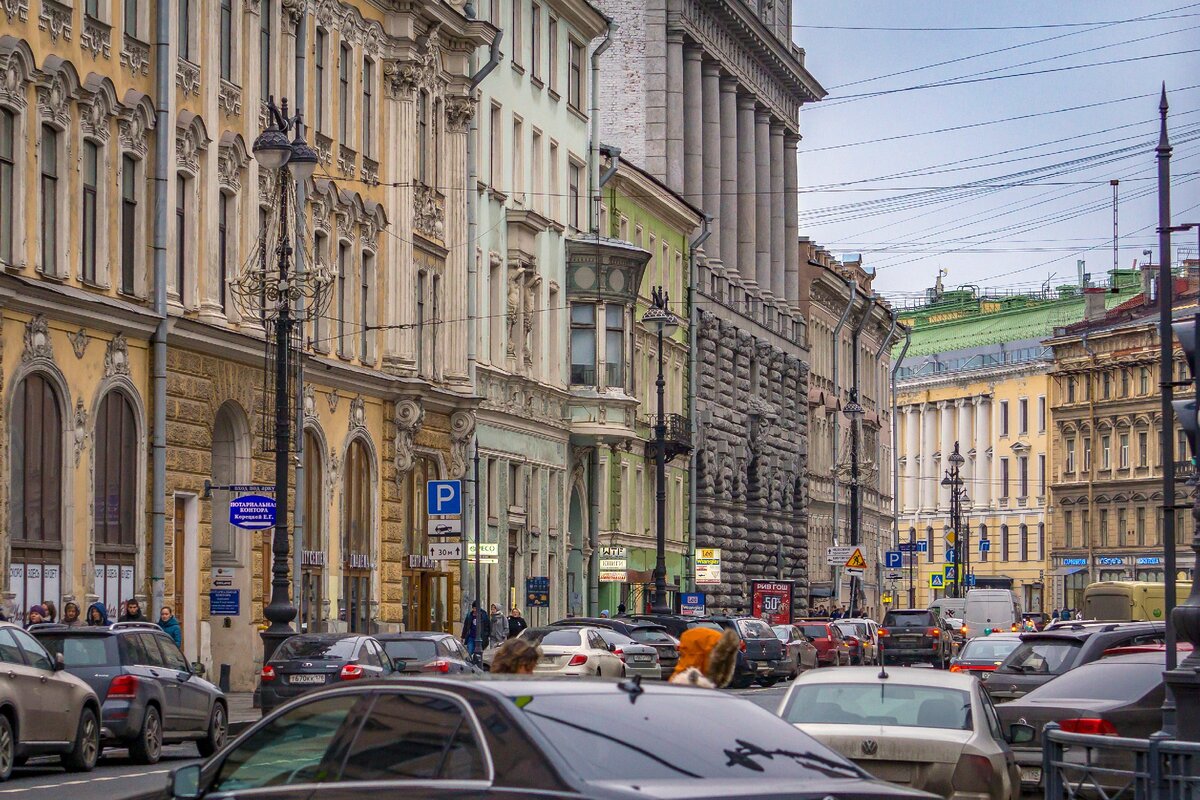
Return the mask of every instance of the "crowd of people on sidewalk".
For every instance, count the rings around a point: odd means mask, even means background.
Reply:
[[[86,616],[81,616],[80,606],[72,600],[63,605],[61,620],[57,608],[53,601],[45,600],[30,607],[23,621],[25,628],[38,624],[57,623],[71,628],[80,627],[106,627],[112,624],[106,606],[101,602],[92,603],[88,608]],[[160,611],[158,626],[171,637],[177,646],[182,646],[182,627],[169,606],[164,606]],[[135,598],[129,598],[123,606],[123,612],[118,618],[117,622],[150,622],[141,609],[140,602]],[[0,621],[9,621],[6,613],[0,608]]]

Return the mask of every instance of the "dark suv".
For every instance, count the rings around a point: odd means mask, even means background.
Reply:
[[[1057,676],[1081,665],[1098,660],[1111,648],[1163,643],[1165,639],[1165,622],[1119,622],[1102,624],[1088,623],[1071,624],[1021,635],[1021,642],[993,672],[984,676],[984,687],[994,702],[999,703],[1019,698]]]
[[[613,619],[602,617],[588,618],[567,618],[551,624],[555,626],[585,626],[606,628],[625,635],[637,642],[654,648],[658,653],[663,680],[669,680],[679,659],[678,640],[661,624],[628,618],[617,618]]]
[[[927,663],[939,669],[947,669],[952,653],[952,638],[948,629],[939,621],[935,612],[927,609],[895,609],[887,612],[878,633],[881,664],[900,664]]]
[[[740,652],[732,685],[741,689],[756,681],[764,687],[769,687],[791,675],[790,660],[784,646],[767,623],[760,619],[751,617],[714,617],[705,618],[725,629],[733,629],[741,639]]]
[[[101,703],[101,734],[105,746],[128,747],[133,760],[144,765],[158,762],[164,742],[196,741],[201,755],[207,757],[222,747],[227,737],[228,711],[225,697],[217,687],[197,675],[171,637],[153,623],[117,623],[109,627],[70,628],[64,625],[40,626],[31,631],[53,656],[62,655],[66,671],[85,681],[96,693]]]

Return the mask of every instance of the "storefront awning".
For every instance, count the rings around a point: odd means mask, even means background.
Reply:
[[[1087,566],[1063,566],[1058,568],[1051,573],[1054,576],[1066,576],[1076,574],[1087,570]]]

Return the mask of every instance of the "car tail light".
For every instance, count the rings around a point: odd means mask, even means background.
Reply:
[[[622,662],[626,662],[626,656],[621,648],[617,648],[612,651],[614,655],[618,656]]]
[[[941,632],[940,628],[934,627],[927,629],[927,635],[931,636],[936,638],[941,636]]]
[[[1077,718],[1058,721],[1060,728],[1066,732],[1097,735],[1106,735],[1117,736],[1118,732],[1114,725],[1108,720],[1097,718]]]
[[[746,652],[746,644],[745,640],[740,640],[739,646],[739,650],[742,652]]]
[[[126,674],[116,676],[111,680],[106,698],[115,699],[133,699],[136,695],[138,684],[138,677]]]
[[[951,664],[949,668],[949,672],[954,673],[959,673],[965,670],[957,664]]]
[[[993,768],[991,762],[986,756],[969,754],[961,755],[953,775],[952,782],[954,792],[975,793],[985,794],[991,791],[991,786],[994,780],[1000,777],[993,774]]]
[[[428,672],[449,673],[450,662],[445,659],[438,659],[421,667],[423,672]]]
[[[883,638],[889,636],[888,630],[884,628],[880,628],[878,631],[878,637]]]
[[[340,675],[340,680],[353,680],[362,678],[364,674],[364,670],[362,666],[357,664],[350,663],[345,665],[341,668]]]
[[[968,633],[968,627],[967,625],[963,625],[960,630],[961,634],[965,637]]]
[[[1012,632],[1016,632],[1019,630],[1019,626],[1015,623],[1011,625],[1011,630]]]
[[[581,666],[587,663],[588,657],[584,654],[580,653],[573,656],[568,663],[568,666]]]

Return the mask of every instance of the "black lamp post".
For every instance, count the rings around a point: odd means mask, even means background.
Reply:
[[[963,482],[960,476],[960,467],[966,461],[959,451],[959,444],[956,440],[953,452],[948,459],[950,466],[940,484],[950,489],[950,506],[951,526],[955,539],[954,543],[955,597],[964,597],[963,588],[966,579],[964,574],[969,558],[969,543],[962,530],[962,519]]]
[[[641,320],[650,330],[656,332],[658,349],[657,400],[657,413],[654,430],[656,442],[656,562],[654,572],[654,596],[652,611],[656,614],[668,614],[672,611],[666,600],[665,536],[666,532],[666,434],[664,360],[664,340],[669,339],[679,326],[678,320],[669,309],[669,296],[661,285],[652,289],[652,304]]]
[[[842,412],[850,422],[850,436],[851,478],[849,488],[850,514],[850,546],[857,547],[860,543],[860,521],[859,450],[859,434],[860,424],[865,412],[858,400],[858,391],[856,387],[849,390],[849,399]],[[852,619],[857,616],[856,611],[859,589],[859,579],[852,574],[850,584],[850,597],[848,611],[849,615]]]
[[[279,644],[294,632],[290,624],[297,612],[289,593],[288,477],[292,420],[289,375],[300,355],[292,350],[293,325],[292,302],[307,296],[316,296],[327,283],[319,269],[297,274],[290,273],[290,260],[293,250],[289,229],[289,194],[293,188],[287,176],[299,183],[311,178],[318,162],[317,154],[303,139],[300,113],[289,118],[286,98],[278,108],[271,97],[267,103],[272,124],[256,138],[252,149],[261,169],[277,171],[280,219],[278,240],[273,248],[264,243],[264,252],[275,254],[277,263],[274,271],[267,269],[266,258],[259,269],[247,272],[231,285],[236,295],[245,304],[258,303],[264,322],[269,316],[274,320],[275,372],[274,434],[276,522],[273,536],[271,598],[263,613],[271,625],[262,634],[264,664],[268,661]],[[296,136],[289,142],[289,132]]]

